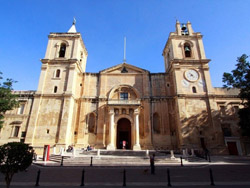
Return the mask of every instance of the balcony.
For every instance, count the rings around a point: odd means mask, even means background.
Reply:
[[[108,100],[108,105],[140,105],[140,100]]]

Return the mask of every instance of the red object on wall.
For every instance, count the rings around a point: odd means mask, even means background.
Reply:
[[[44,145],[43,159],[43,161],[49,161],[50,149],[50,145]]]

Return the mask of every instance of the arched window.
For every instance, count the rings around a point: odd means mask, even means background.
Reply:
[[[56,72],[56,78],[59,78],[60,76],[60,69],[57,69]]]
[[[184,47],[185,57],[191,57],[191,48],[190,44],[186,43],[185,42]]]
[[[65,57],[66,48],[66,44],[64,43],[62,43],[60,47],[59,56],[60,57]]]
[[[54,93],[57,93],[57,86],[55,86],[54,89]]]
[[[90,133],[94,133],[95,127],[95,117],[94,113],[92,113],[89,115],[88,128],[88,132]]]
[[[193,86],[192,88],[192,92],[195,93],[197,93],[196,87]]]
[[[159,134],[160,134],[160,118],[158,114],[159,113],[154,113],[153,116],[153,129],[154,133]]]

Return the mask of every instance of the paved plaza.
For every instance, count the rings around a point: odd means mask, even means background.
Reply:
[[[209,170],[211,168],[212,169],[215,186],[213,187],[250,187],[250,157],[212,157],[212,162],[210,163],[205,161],[195,162],[190,162],[184,161],[184,165],[182,168],[179,162],[164,165],[156,163],[156,171],[155,175],[150,174],[150,166],[145,164],[134,166],[118,166],[116,165],[112,166],[112,161],[110,161],[110,165],[102,166],[93,164],[93,167],[88,164],[80,166],[61,166],[48,162],[44,165],[41,161],[34,164],[25,172],[18,173],[14,176],[11,187],[16,188],[23,187],[35,187],[38,169],[41,171],[39,183],[39,187],[44,187],[48,188],[53,187],[80,187],[82,176],[82,172],[84,169],[84,187],[123,187],[124,169],[126,170],[126,187],[168,187],[167,169],[169,169],[171,183],[172,187],[211,187],[211,182]],[[5,187],[4,177],[1,173],[0,178],[0,187]]]

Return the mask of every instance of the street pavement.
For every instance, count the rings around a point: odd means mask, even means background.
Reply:
[[[167,169],[169,169],[171,182],[172,187],[200,187],[202,188],[211,187],[211,182],[209,170],[211,167],[213,176],[215,187],[225,187],[229,188],[244,187],[250,187],[250,157],[213,157],[213,162],[209,163],[201,162],[200,163],[184,162],[184,166],[181,167],[180,163],[160,165],[156,163],[156,171],[155,175],[151,175],[149,166],[90,166],[59,166],[41,165],[41,163],[35,164],[28,168],[27,172],[21,172],[14,175],[11,187],[15,188],[34,187],[36,182],[38,170],[41,170],[40,176],[39,187],[47,187],[45,188],[56,187],[68,188],[71,187],[80,187],[81,183],[83,169],[84,171],[84,187],[123,187],[124,168],[126,171],[126,187],[168,187]],[[0,173],[0,187],[5,187],[4,176]]]

